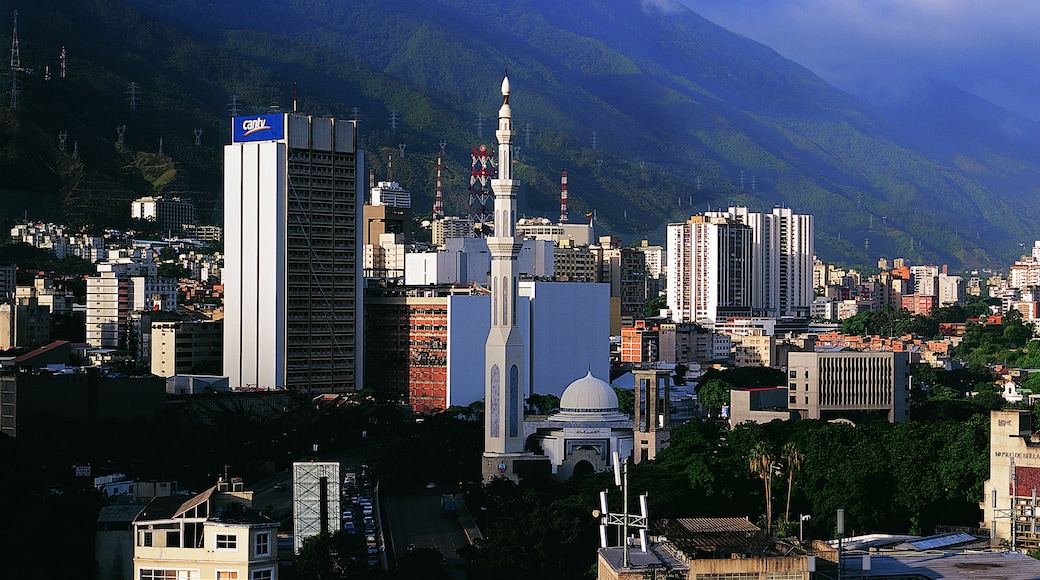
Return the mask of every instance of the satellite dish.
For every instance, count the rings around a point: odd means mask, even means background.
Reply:
[[[551,221],[550,220],[546,218],[543,218],[542,217],[541,222],[543,225],[547,225],[551,223]]]
[[[431,226],[432,222],[429,220],[423,220],[420,225],[424,228],[428,228]]]

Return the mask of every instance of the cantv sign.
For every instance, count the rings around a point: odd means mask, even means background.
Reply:
[[[264,115],[245,117],[234,117],[232,142],[245,142],[279,140],[283,139],[285,135],[285,114],[269,114]]]

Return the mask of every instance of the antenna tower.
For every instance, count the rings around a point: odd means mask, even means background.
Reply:
[[[11,71],[11,110],[18,110],[19,106],[19,101],[20,87],[18,81],[18,74],[21,70],[19,43],[17,33],[17,21],[18,13],[16,9],[14,12],[14,21],[12,38],[10,67]]]
[[[240,107],[239,98],[238,94],[231,95],[228,107],[228,111],[231,117],[239,116]]]
[[[443,148],[444,141],[442,141],[442,151],[438,153],[437,160],[436,186],[434,203],[433,208],[433,220],[443,219],[444,215],[443,206],[441,173]]]
[[[405,153],[406,146],[407,145],[403,143],[399,143],[398,148],[400,152],[400,157],[403,158]]]
[[[754,174],[751,177],[751,190],[756,192],[757,188],[757,178]]]
[[[399,117],[398,116],[398,111],[395,109],[393,109],[389,118],[389,121],[392,132],[396,133],[398,126]]]
[[[74,146],[72,154],[72,158],[75,159],[79,159],[78,145],[78,141],[74,141]]]
[[[51,78],[51,74],[49,64],[47,64],[46,66],[45,64],[44,80],[46,81],[50,81],[52,77]]]
[[[471,160],[471,168],[469,208],[470,216],[473,220],[475,231],[478,236],[488,236],[492,234],[494,219],[494,197],[490,185],[490,180],[496,173],[495,169],[496,163],[493,150],[485,145],[481,145],[473,148]]]
[[[59,142],[59,151],[64,153],[66,150],[66,143],[68,135],[66,131],[62,131],[62,132],[58,134]]]
[[[65,46],[62,46],[60,57],[60,78],[66,78],[67,70],[67,52]]]
[[[603,549],[608,547],[607,526],[614,526],[620,528],[622,532],[623,558],[622,568],[628,568],[631,564],[628,531],[630,527],[638,529],[641,550],[645,553],[649,547],[647,538],[648,522],[647,493],[639,496],[640,514],[629,514],[628,481],[628,462],[627,457],[622,464],[616,451],[612,453],[615,484],[621,491],[623,498],[623,511],[619,513],[608,511],[606,490],[600,492],[600,510],[593,510],[594,517],[601,517],[600,534],[600,545]]]
[[[359,107],[355,106],[351,108],[351,119],[356,123],[359,119]]]
[[[523,131],[525,139],[525,147],[530,147],[531,129],[531,123],[526,123]]]
[[[477,135],[479,140],[483,139],[484,122],[482,113],[478,112],[478,117],[476,125],[477,129]]]
[[[591,141],[592,149],[594,150],[598,149],[598,134],[597,130],[592,132]]]
[[[201,136],[203,132],[203,128],[197,128],[193,131],[195,138],[195,145],[200,147],[201,143]]]
[[[568,222],[567,201],[568,196],[567,189],[567,171],[563,169],[561,177],[561,206],[559,223],[564,224]]]
[[[129,96],[128,95],[128,100],[130,104],[130,111],[137,112],[137,107],[139,95],[140,85],[135,82],[130,82],[126,92]]]
[[[159,140],[159,145],[158,154],[160,155],[164,155],[163,139],[161,136]]]
[[[745,171],[741,169],[739,179],[740,189],[744,191],[745,185]]]
[[[126,125],[121,125],[116,127],[117,137],[117,144],[121,147],[125,145],[124,137],[126,129]]]

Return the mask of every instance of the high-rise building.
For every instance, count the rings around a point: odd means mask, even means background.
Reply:
[[[814,276],[814,232],[812,215],[796,214],[790,208],[774,207],[771,213],[749,212],[747,207],[731,207],[723,212],[707,212],[706,216],[732,219],[749,226],[752,231],[751,281],[752,285],[751,305],[756,315],[776,317],[808,317],[813,298]]]
[[[181,232],[184,226],[193,226],[195,222],[194,206],[191,201],[177,197],[148,196],[134,200],[131,205],[131,218],[151,221],[161,225],[163,230],[177,233]]]
[[[224,195],[225,205],[225,265],[223,273],[225,300],[224,371],[233,387],[286,388],[309,393],[350,392],[361,385],[360,351],[362,338],[360,322],[363,278],[360,271],[362,191],[358,176],[363,174],[363,154],[356,149],[356,124],[348,121],[281,114],[234,118],[232,144],[225,147]]]
[[[667,277],[667,303],[674,321],[714,324],[730,316],[747,316],[751,314],[752,275],[750,269],[752,258],[752,232],[750,227],[733,219],[718,217],[693,216],[685,223],[669,224],[667,231],[668,254]]]

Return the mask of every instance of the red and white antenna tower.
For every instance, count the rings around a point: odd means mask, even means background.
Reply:
[[[561,179],[561,202],[559,223],[564,224],[568,222],[567,199],[567,171],[563,169]]]
[[[436,190],[433,208],[433,219],[443,219],[444,215],[443,205],[441,172],[442,166],[442,155],[439,151],[437,159]]]

